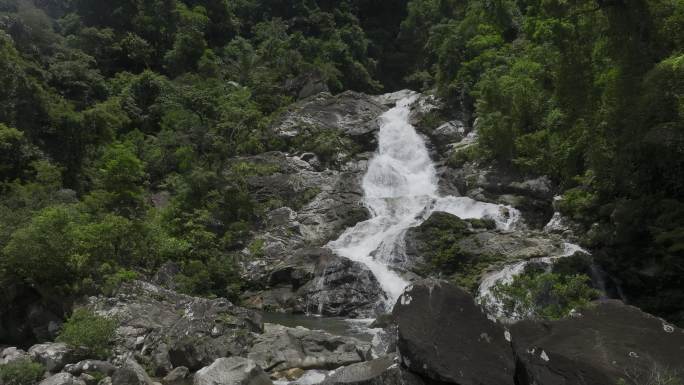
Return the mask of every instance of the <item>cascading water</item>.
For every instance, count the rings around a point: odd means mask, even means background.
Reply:
[[[479,202],[468,197],[438,196],[438,178],[424,141],[409,122],[410,106],[421,96],[416,93],[410,93],[397,102],[396,106],[382,115],[378,140],[380,148],[369,163],[362,185],[364,193],[364,203],[370,211],[371,218],[348,229],[336,240],[329,243],[329,247],[339,255],[366,265],[376,277],[386,294],[385,306],[388,311],[409,283],[395,269],[405,259],[404,246],[404,235],[408,228],[419,225],[435,211],[444,211],[465,219],[486,217],[494,219],[500,228],[507,229],[518,219],[519,213],[511,207]]]

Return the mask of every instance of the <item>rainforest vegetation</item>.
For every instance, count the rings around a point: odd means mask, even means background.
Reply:
[[[190,294],[236,298],[243,288],[236,265],[241,249],[261,247],[249,242],[251,230],[260,224],[268,207],[255,201],[246,190],[246,177],[278,171],[235,158],[289,147],[268,130],[273,119],[298,97],[291,84],[309,76],[322,79],[333,93],[350,90],[376,94],[405,88],[435,92],[451,110],[463,111],[479,131],[479,145],[466,156],[532,175],[548,175],[561,189],[560,211],[585,227],[585,242],[605,271],[614,277],[632,304],[682,324],[684,317],[684,1],[680,0],[149,0],[0,0],[0,286],[16,293],[29,287],[44,298],[70,298],[107,291],[121,281],[148,276],[168,259],[181,265],[181,290]],[[333,134],[310,138],[300,147],[334,155],[339,140]],[[529,277],[511,291],[544,283]],[[11,309],[14,299],[7,295],[0,307]],[[565,282],[566,292],[579,284],[579,280]]]

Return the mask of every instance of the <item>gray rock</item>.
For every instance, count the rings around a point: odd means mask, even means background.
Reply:
[[[347,135],[369,139],[368,134],[372,134],[380,128],[377,118],[386,108],[370,96],[352,91],[347,91],[334,96],[328,93],[321,93],[293,105],[279,120],[274,127],[274,133],[283,138],[291,138],[302,134],[307,128],[328,129],[339,131]]]
[[[40,382],[39,385],[87,385],[83,380],[79,379],[68,373],[58,373]]]
[[[83,373],[94,373],[103,374],[109,376],[115,371],[116,367],[112,364],[106,361],[92,360],[84,360],[74,364],[69,364],[64,367],[64,371],[76,376],[77,376]]]
[[[310,330],[302,327],[290,328],[280,325],[266,324],[264,334],[258,336],[248,355],[248,357],[266,370],[274,372],[295,368],[300,368],[305,370],[314,369],[325,369],[329,370],[354,363],[364,361],[370,354],[370,343],[363,342],[353,338],[333,335],[326,332],[315,330]]]
[[[344,384],[355,385],[424,385],[425,383],[419,376],[404,369],[397,363],[395,354],[370,361],[350,365],[339,369],[333,372],[322,384],[325,385],[340,385]]]
[[[515,363],[510,343],[506,337],[505,329],[499,324],[490,320],[484,310],[478,306],[470,295],[452,284],[435,280],[424,280],[414,283],[404,292],[395,306],[393,312],[398,328],[398,348],[402,363],[411,371],[438,381],[463,385],[496,384],[513,384]]]
[[[216,358],[246,353],[246,347],[252,342],[251,332],[258,332],[262,330],[260,315],[236,306],[224,298],[214,299],[198,298],[180,294],[145,282],[135,281],[122,285],[112,297],[90,297],[88,307],[98,313],[119,320],[120,326],[117,330],[116,345],[113,352],[118,356],[127,356],[134,354],[144,364],[152,369],[153,374],[163,376],[171,367],[184,366],[196,370],[213,362]]]
[[[71,363],[75,358],[74,350],[64,343],[44,343],[42,344],[34,345],[29,349],[28,353],[34,361],[41,363],[49,372],[58,372],[67,364]]]
[[[441,173],[440,186],[443,191],[456,190],[467,196],[479,200],[496,203],[511,205],[521,211],[526,222],[536,228],[542,228],[552,216],[554,211],[552,205],[556,188],[548,177],[544,176],[533,177],[508,169],[491,164],[483,164],[473,161],[469,161],[457,168],[447,168]]]
[[[438,143],[453,143],[461,141],[465,137],[466,131],[465,125],[462,121],[458,120],[454,120],[445,123],[434,129],[432,135]]]
[[[589,385],[617,384],[621,378],[630,383],[647,383],[654,378],[664,379],[671,375],[684,373],[684,330],[614,299],[597,302],[587,309],[574,312],[572,317],[556,321],[523,321],[513,324],[510,331],[520,367],[515,377],[520,385],[584,384]]]
[[[29,357],[28,353],[23,350],[19,349],[15,347],[9,347],[0,351],[0,365],[2,365],[17,361],[24,360],[28,359]]]
[[[128,357],[125,361],[123,366],[115,371],[112,377],[112,385],[154,385],[153,382],[142,366],[133,359]]]
[[[299,99],[304,99],[323,92],[329,92],[329,90],[324,77],[319,71],[311,71],[302,74],[292,79],[287,80],[284,85],[284,89],[288,91]]]
[[[194,376],[193,385],[272,385],[272,382],[264,372],[254,361],[240,357],[231,357],[229,358],[219,358],[210,365],[196,372]]]
[[[190,373],[188,368],[180,366],[174,369],[167,374],[162,380],[162,385],[185,385]]]
[[[306,301],[309,306],[308,311],[327,316],[341,316],[350,317],[373,316],[379,311],[378,304],[385,298],[385,294],[374,275],[366,266],[346,258],[329,254],[320,259],[316,269],[316,278],[302,288]]]
[[[97,378],[91,375],[86,373],[83,373],[77,378],[82,381],[87,385],[97,385],[98,381],[99,382]]]

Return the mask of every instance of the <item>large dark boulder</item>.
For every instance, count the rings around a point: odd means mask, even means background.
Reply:
[[[477,305],[469,294],[455,286],[444,281],[432,280],[422,280],[415,283],[405,291],[395,306],[393,312],[398,328],[398,348],[402,363],[410,370],[435,380],[462,385],[493,384],[501,385],[513,384],[515,364],[507,332],[501,325],[489,319],[483,309]]]
[[[512,325],[511,330],[515,350],[519,363],[517,378],[519,385],[543,385],[570,384],[595,385],[616,384],[622,379],[628,383],[648,383],[644,380],[657,375],[662,378],[675,373],[684,374],[684,330],[677,328],[658,318],[615,300],[600,301],[567,319],[555,321],[522,321]]]

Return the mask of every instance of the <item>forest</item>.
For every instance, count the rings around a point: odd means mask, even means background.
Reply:
[[[270,129],[272,121],[298,98],[293,84],[311,77],[321,79],[333,94],[348,90],[377,94],[408,88],[437,94],[452,110],[463,111],[479,133],[478,145],[448,162],[454,165],[471,159],[531,175],[546,175],[560,188],[562,213],[584,227],[583,241],[601,267],[612,276],[632,304],[684,327],[684,1],[678,0],[183,0],[0,0],[0,288],[0,307],[9,311],[22,305],[22,293],[28,290],[48,302],[109,292],[122,281],[151,276],[165,261],[178,262],[180,291],[194,295],[238,299],[245,286],[237,266],[243,248],[258,253],[261,245],[250,241],[250,233],[265,221],[265,213],[279,205],[257,202],[246,189],[248,177],[273,172],[266,166],[234,160],[271,151],[313,151],[332,164],[341,140],[333,131],[293,142],[281,141]]]

